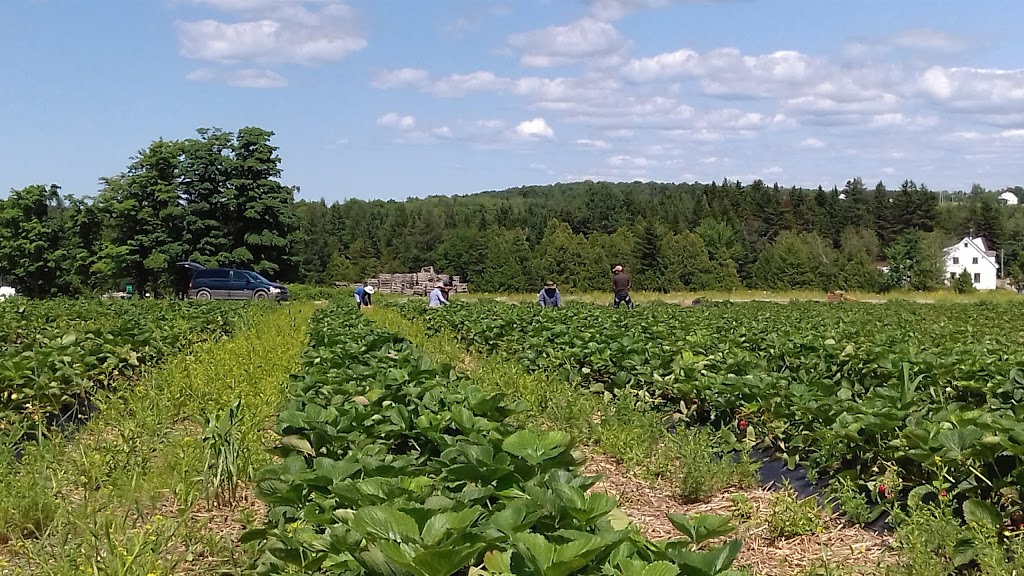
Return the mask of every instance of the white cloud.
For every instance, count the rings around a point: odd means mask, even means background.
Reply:
[[[610,146],[606,141],[598,139],[577,139],[576,142],[577,145],[584,148],[595,149],[606,149],[610,147]]]
[[[638,169],[647,168],[655,165],[655,162],[645,157],[637,157],[625,155],[618,155],[607,158],[608,165],[615,167],[621,167]]]
[[[613,55],[623,50],[626,45],[625,39],[611,23],[586,17],[563,26],[553,26],[529,32],[512,35],[508,39],[508,43],[513,47],[522,51],[521,62],[524,66],[535,67],[545,67],[564,66],[580,60],[592,60],[596,57]]]
[[[236,71],[227,75],[226,80],[230,86],[245,88],[279,88],[286,87],[288,83],[287,79],[272,70],[248,68]]]
[[[964,39],[954,34],[943,31],[925,28],[908,29],[891,37],[891,44],[905,48],[941,52],[959,52],[965,50],[968,45]]]
[[[821,140],[816,138],[811,137],[805,139],[800,142],[799,147],[807,149],[822,149],[826,147],[826,143]]]
[[[629,13],[645,9],[660,8],[668,6],[681,0],[587,0],[592,13],[596,17],[601,19],[612,20],[621,18]]]
[[[927,28],[914,28],[905,30],[889,36],[864,38],[847,43],[844,47],[844,54],[853,58],[860,58],[881,56],[896,50],[938,54],[951,54],[963,52],[971,46],[963,37],[945,31]]]
[[[186,75],[186,80],[197,82],[206,82],[214,80],[218,77],[217,71],[213,68],[203,67],[204,68],[199,68],[190,72]]]
[[[524,138],[534,138],[553,139],[555,135],[554,131],[543,118],[538,117],[531,120],[524,121],[518,124],[515,128],[515,133]]]
[[[933,66],[924,71],[919,78],[918,86],[922,93],[938,103],[962,111],[976,113],[995,113],[999,114],[1019,112],[1024,104],[1024,69],[1007,70],[966,67],[958,67],[948,68]]]
[[[431,83],[426,87],[427,91],[437,96],[449,98],[460,97],[476,92],[500,91],[510,86],[509,80],[498,76],[488,71],[478,71],[467,74],[453,74]]]
[[[376,121],[377,125],[392,128],[396,128],[402,130],[410,130],[416,127],[416,118],[410,115],[401,115],[397,113],[391,112],[378,117]]]
[[[354,28],[352,11],[346,4],[332,0],[271,2],[267,0],[197,0],[218,10],[240,16],[243,20],[230,22],[213,19],[177,22],[181,54],[186,58],[223,63],[261,63],[318,64],[337,61],[367,46],[366,39]]]
[[[428,72],[422,69],[406,68],[389,70],[378,73],[375,77],[372,83],[374,87],[382,89],[387,89],[413,87],[419,88],[424,86],[430,81],[430,76]]]
[[[186,75],[187,80],[195,82],[208,82],[216,80],[222,80],[231,87],[264,89],[269,88],[282,88],[288,85],[287,79],[279,74],[269,69],[249,68],[234,70],[226,70],[205,67],[194,70]]]

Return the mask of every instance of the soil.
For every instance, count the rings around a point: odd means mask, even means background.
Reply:
[[[734,515],[735,508],[730,497],[737,494],[746,495],[753,510],[750,520],[734,520],[739,527],[732,537],[743,539],[743,547],[733,567],[746,567],[759,576],[787,576],[817,568],[842,566],[845,574],[876,574],[880,565],[896,562],[896,556],[888,547],[888,539],[862,528],[848,525],[835,518],[828,518],[823,532],[792,538],[774,538],[769,536],[766,522],[773,493],[766,489],[748,489],[723,492],[705,503],[687,504],[672,496],[672,488],[649,483],[635,477],[612,457],[588,450],[589,459],[584,468],[584,473],[604,476],[591,490],[617,496],[623,511],[648,538],[657,539],[677,537],[678,533],[667,519],[667,513]]]

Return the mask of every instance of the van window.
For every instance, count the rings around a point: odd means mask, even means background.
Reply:
[[[194,276],[195,279],[227,279],[229,276],[229,270],[223,269],[204,269],[196,272]]]

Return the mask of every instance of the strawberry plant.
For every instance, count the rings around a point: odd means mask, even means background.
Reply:
[[[0,334],[5,338],[0,347],[0,442],[41,436],[55,426],[65,426],[101,392],[137,377],[142,369],[180,352],[199,342],[224,336],[243,320],[245,308],[231,303],[208,303],[159,301],[47,300],[31,301],[19,299],[0,303]]]
[[[642,306],[625,316],[605,307],[576,303],[550,310],[492,302],[458,303],[439,309],[428,309],[415,301],[396,304],[404,315],[421,319],[429,332],[446,331],[474,352],[512,357],[526,368],[579,384],[581,393],[623,394],[643,391],[653,409],[674,413],[673,422],[720,431],[723,444],[769,448],[791,466],[803,465],[822,478],[842,473],[867,502],[897,506],[910,497],[949,501],[961,506],[971,498],[993,503],[1007,520],[1023,513],[1016,488],[1024,483],[1024,335],[1012,323],[1024,310],[1020,303],[944,304],[885,303],[832,306],[822,303],[727,303],[695,308],[660,305]]]
[[[598,479],[582,475],[573,439],[566,433],[517,428],[510,419],[524,407],[501,394],[489,394],[448,366],[434,364],[409,342],[375,327],[345,302],[315,314],[301,371],[288,384],[288,399],[276,423],[278,461],[257,475],[257,494],[269,505],[265,526],[246,532],[242,541],[259,543],[261,558],[256,570],[262,574],[411,574],[421,576],[448,576],[452,574],[675,574],[709,576],[728,573],[741,545],[737,540],[714,546],[707,540],[726,536],[733,530],[724,520],[674,517],[687,537],[654,543],[642,537],[607,494],[588,492]]]

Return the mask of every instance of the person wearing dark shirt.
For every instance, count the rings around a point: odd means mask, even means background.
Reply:
[[[622,265],[618,265],[613,268],[613,277],[612,282],[614,295],[613,304],[613,308],[618,308],[620,304],[625,303],[628,309],[632,310],[634,306],[629,294],[629,290],[631,287],[631,279],[629,275],[624,273]]]
[[[547,281],[538,296],[540,307],[561,307],[561,297],[555,283],[551,281]]]
[[[372,306],[372,295],[375,291],[374,286],[360,286],[355,291],[355,298],[357,305],[360,309],[364,306]]]

